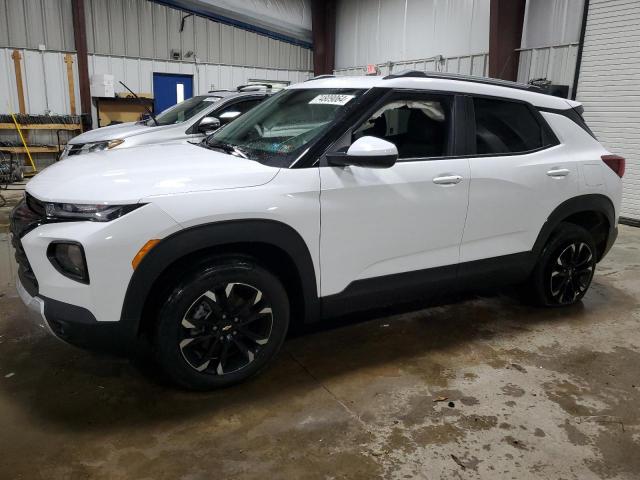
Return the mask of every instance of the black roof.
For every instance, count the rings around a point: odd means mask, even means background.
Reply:
[[[524,90],[528,90],[533,92],[544,93],[542,89],[534,85],[520,83],[504,80],[491,78],[440,72],[428,72],[412,70],[408,70],[384,76],[383,79],[404,78],[428,78],[454,80],[493,85]]]

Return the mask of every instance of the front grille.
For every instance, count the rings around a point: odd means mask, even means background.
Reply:
[[[38,283],[27,257],[21,242],[21,238],[35,228],[46,222],[45,210],[44,205],[38,200],[26,193],[25,199],[20,202],[13,210],[10,217],[11,242],[15,250],[15,258],[18,264],[18,274],[25,289],[32,296],[36,295],[38,291]]]

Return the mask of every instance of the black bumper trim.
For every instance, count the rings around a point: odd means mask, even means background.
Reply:
[[[609,233],[605,247],[599,260],[597,261],[601,261],[607,254],[608,253],[615,242],[618,236],[618,228],[619,227],[615,226],[611,228]]]
[[[44,302],[44,314],[47,322],[53,332],[61,339],[75,346],[89,350],[118,355],[125,355],[131,352],[134,344],[135,337],[131,335],[130,330],[123,328],[123,322],[118,321],[112,322],[99,322],[90,311],[82,307],[52,299],[39,295]]]

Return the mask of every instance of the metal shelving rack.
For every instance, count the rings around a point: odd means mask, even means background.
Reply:
[[[0,146],[0,151],[16,154],[44,154],[48,153],[59,154],[63,150],[61,145],[55,146],[28,146],[28,150],[23,146]],[[79,123],[45,123],[41,124],[19,124],[20,130],[45,130],[57,132],[62,131],[75,131],[82,132],[82,125]],[[0,123],[0,130],[11,130],[17,132],[15,123]],[[25,175],[28,175],[36,172],[26,172]]]

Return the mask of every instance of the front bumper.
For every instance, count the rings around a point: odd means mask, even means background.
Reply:
[[[72,345],[90,350],[119,355],[125,355],[130,353],[135,345],[136,335],[129,329],[123,328],[122,322],[98,322],[90,311],[84,308],[51,299],[38,296],[31,296],[24,287],[18,277],[16,287],[19,296],[28,309],[31,319],[39,326],[55,337]]]
[[[16,280],[16,288],[19,296],[28,309],[30,318],[33,320],[36,325],[46,330],[51,334],[55,336],[55,334],[49,326],[48,322],[46,320],[44,310],[45,303],[41,298],[32,296],[28,292],[23,285],[19,277]]]
[[[133,272],[131,261],[139,250],[151,238],[162,238],[180,228],[175,221],[155,205],[149,204],[110,222],[71,221],[67,222],[52,222],[40,214],[36,205],[31,207],[23,202],[12,211],[11,220],[12,241],[16,252],[16,260],[19,265],[17,287],[20,297],[37,319],[37,323],[66,342],[88,349],[119,353],[128,351],[138,331],[138,326],[134,321],[122,321],[122,308],[127,288]],[[83,245],[91,284],[81,283],[65,276],[52,264],[47,255],[48,246],[54,241],[72,241]]]

